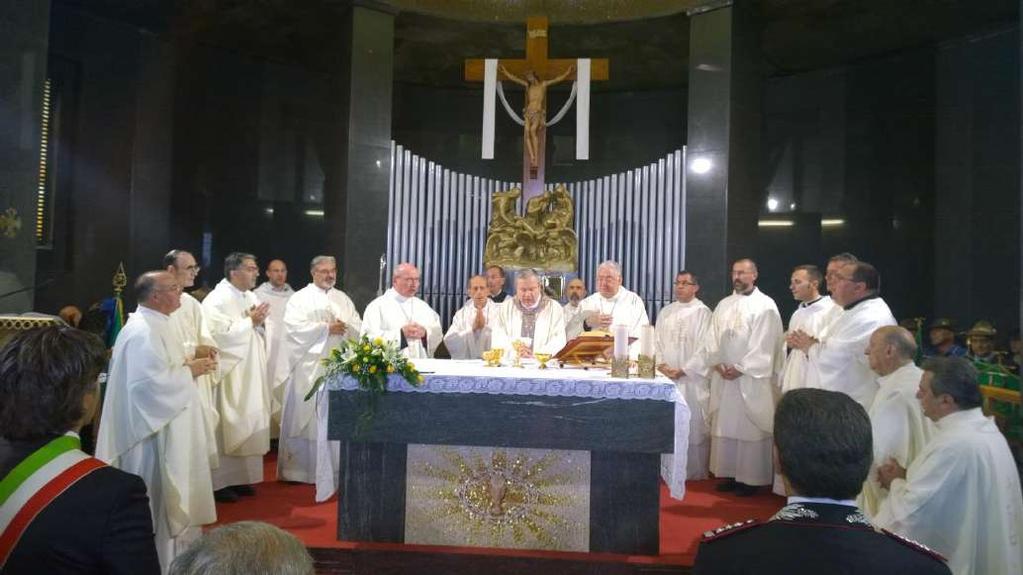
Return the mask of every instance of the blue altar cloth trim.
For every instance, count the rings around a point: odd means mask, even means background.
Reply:
[[[424,383],[418,387],[412,386],[399,375],[390,375],[388,381],[388,391],[427,393],[470,393],[574,397],[601,399],[644,399],[676,402],[681,399],[674,384],[631,381],[568,380],[495,377],[470,377],[435,374],[424,374]],[[327,380],[326,390],[359,390],[357,380],[350,376],[334,376]]]

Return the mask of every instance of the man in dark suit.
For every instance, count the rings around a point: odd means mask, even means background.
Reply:
[[[33,574],[122,574],[145,575],[161,573],[153,537],[153,526],[145,484],[140,478],[108,466],[81,451],[78,431],[84,422],[90,421],[101,396],[96,379],[105,362],[105,349],[97,337],[74,328],[53,326],[23,332],[10,339],[0,350],[0,554],[0,572],[4,575]]]
[[[781,473],[790,496],[787,505],[768,521],[761,523],[752,520],[706,532],[699,548],[694,569],[694,574],[787,574],[808,573],[894,575],[950,575],[950,570],[941,556],[919,544],[873,527],[856,506],[854,500],[867,476],[872,458],[871,425],[865,409],[846,394],[809,388],[790,391],[783,396],[777,407],[774,420],[775,468]]]

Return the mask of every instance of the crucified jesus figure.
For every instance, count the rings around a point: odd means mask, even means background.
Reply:
[[[546,121],[546,90],[548,86],[562,81],[575,71],[575,66],[571,65],[560,75],[549,80],[540,80],[534,71],[528,69],[525,80],[512,74],[503,66],[499,66],[502,73],[509,79],[525,88],[525,106],[523,114],[526,146],[531,168],[536,169],[538,165],[537,155],[539,148],[539,133]]]

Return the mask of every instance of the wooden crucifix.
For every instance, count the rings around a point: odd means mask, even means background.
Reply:
[[[497,79],[516,82],[525,88],[523,167],[523,201],[542,194],[544,190],[545,140],[546,130],[546,90],[549,85],[565,80],[573,80],[577,78],[576,59],[548,59],[548,21],[545,15],[527,18],[526,59],[497,59]],[[485,59],[468,59],[465,63],[465,81],[485,81]],[[607,59],[591,59],[590,63],[589,80],[608,80],[609,63]]]

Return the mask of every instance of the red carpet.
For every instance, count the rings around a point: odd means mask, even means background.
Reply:
[[[435,551],[435,552],[580,559],[617,562],[692,565],[702,532],[722,525],[751,518],[766,519],[784,504],[783,498],[766,493],[752,498],[739,498],[714,491],[715,480],[688,482],[685,500],[681,502],[671,499],[663,482],[661,488],[660,546],[661,554],[657,556],[639,556],[515,550],[469,547],[450,547],[336,541],[337,509],[336,497],[320,505],[314,502],[314,487],[310,485],[291,485],[276,481],[276,456],[272,452],[265,461],[265,483],[256,486],[256,496],[234,503],[217,505],[219,524],[248,520],[256,520],[271,523],[296,535],[310,548],[324,548]]]

